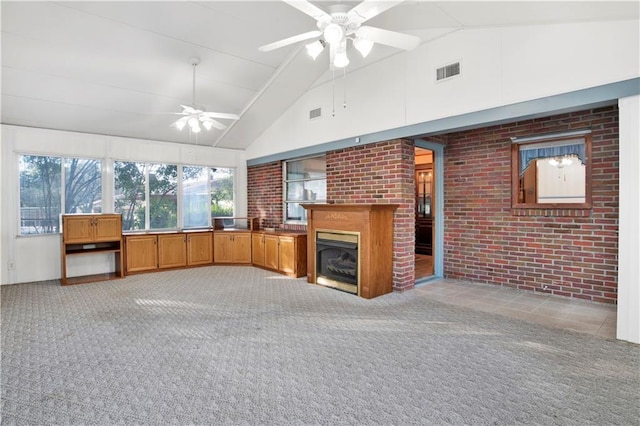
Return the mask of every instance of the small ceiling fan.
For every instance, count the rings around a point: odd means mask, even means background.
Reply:
[[[192,133],[199,133],[201,130],[201,125],[207,130],[214,128],[224,130],[228,126],[215,119],[225,119],[238,120],[240,117],[236,114],[227,113],[207,112],[205,108],[196,104],[195,94],[196,80],[196,67],[200,62],[200,58],[196,57],[191,57],[190,61],[193,67],[193,80],[192,105],[180,105],[184,111],[175,114],[183,116],[172,124],[180,131],[188,124]]]
[[[412,50],[420,44],[420,38],[406,34],[369,26],[361,26],[365,22],[405,0],[376,1],[372,0],[365,0],[349,10],[349,5],[339,4],[330,5],[328,13],[306,0],[281,0],[317,20],[317,29],[281,40],[259,47],[260,51],[266,52],[303,41],[317,38],[317,40],[306,45],[308,53],[315,60],[328,43],[330,47],[330,60],[331,68],[342,68],[347,66],[349,62],[346,52],[347,40],[351,40],[354,46],[364,57],[368,55],[375,43],[381,44],[405,50]]]

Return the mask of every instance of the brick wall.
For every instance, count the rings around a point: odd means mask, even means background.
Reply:
[[[415,214],[414,145],[412,141],[404,140],[395,140],[385,142],[347,148],[327,153],[327,197],[330,202],[339,203],[372,203],[400,204],[394,215],[394,239],[393,286],[395,290],[405,290],[414,286],[415,280],[414,268]]]
[[[446,277],[455,278],[614,304],[617,296],[618,168],[618,112],[616,106],[603,108],[437,136],[439,141],[446,141],[444,177],[444,271]],[[414,287],[414,149],[412,140],[396,140],[348,148],[327,153],[327,197],[330,203],[392,203],[401,205],[394,216],[394,290],[404,290]],[[525,216],[515,215],[511,208],[511,188],[510,137],[588,128],[592,129],[592,208],[586,216],[564,214],[559,217],[553,215]],[[277,162],[248,168],[249,215],[262,218],[264,226],[280,226],[282,219],[282,164]]]
[[[283,189],[282,188],[282,162],[273,162],[266,164],[248,168],[247,177],[248,186],[247,190],[248,204],[248,217],[260,218],[260,227],[278,227],[282,222]]]
[[[445,277],[456,278],[602,302],[615,303],[617,296],[618,164],[618,112],[616,106],[603,108],[449,134],[445,150],[444,207],[444,259]],[[592,128],[592,209],[586,217],[516,216],[511,212],[510,187],[510,137],[565,131],[580,128]]]

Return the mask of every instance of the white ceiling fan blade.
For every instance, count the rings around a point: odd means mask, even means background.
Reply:
[[[318,30],[308,32],[304,33],[284,39],[265,45],[258,48],[259,51],[266,52],[270,51],[292,44],[320,36],[322,32]]]
[[[330,15],[321,9],[309,2],[304,0],[283,0],[284,2],[293,7],[313,18],[317,20],[331,20]]]
[[[240,118],[238,114],[225,113],[209,112],[205,112],[200,115],[202,115],[211,118],[219,118],[237,120]]]
[[[348,12],[348,16],[351,21],[354,22],[362,23],[374,17],[404,1],[405,0],[378,1],[374,0],[365,0],[353,8]]]
[[[182,104],[179,106],[183,108],[183,114],[194,114],[198,111],[190,106],[182,105]]]
[[[220,122],[209,117],[205,118],[200,120],[204,123],[207,122],[211,124],[211,126],[219,130],[223,130],[227,128],[228,127],[224,124]]]
[[[357,36],[377,43],[405,50],[411,50],[417,47],[421,42],[420,38],[406,34],[382,29],[374,27],[364,26],[358,29],[356,33]]]

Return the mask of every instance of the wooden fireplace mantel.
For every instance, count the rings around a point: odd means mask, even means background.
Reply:
[[[393,213],[400,206],[396,204],[301,204],[307,211],[307,237],[308,243],[307,282],[316,284],[316,231],[358,232],[360,236],[359,249],[359,281],[358,294],[362,297],[368,299],[392,292],[393,282]]]

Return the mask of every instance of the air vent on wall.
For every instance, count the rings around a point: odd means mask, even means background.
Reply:
[[[309,111],[309,118],[310,120],[317,119],[321,117],[321,108],[317,108]]]
[[[460,61],[452,64],[444,66],[440,68],[436,69],[436,81],[438,81],[452,77],[460,74]]]

